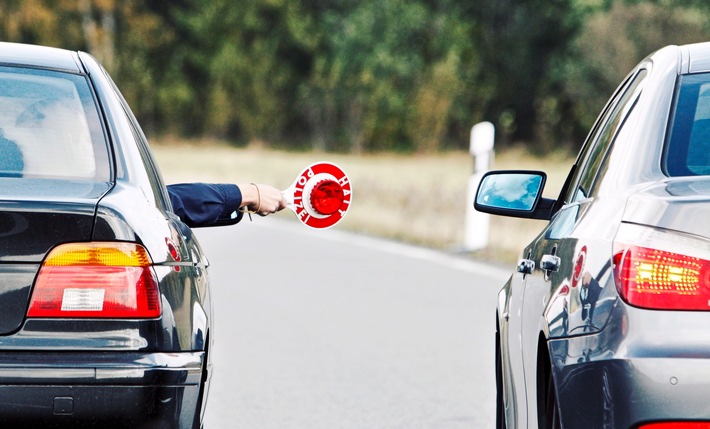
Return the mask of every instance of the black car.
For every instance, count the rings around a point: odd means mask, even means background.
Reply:
[[[201,427],[210,378],[211,302],[206,259],[190,229],[173,214],[169,197],[139,124],[107,73],[95,59],[86,53],[28,45],[0,43],[0,421],[3,427]]]
[[[496,348],[498,428],[548,428],[697,429],[710,427],[710,173],[710,43],[665,47],[647,57],[624,79],[597,119],[557,199],[541,198],[546,174],[534,171],[493,172],[482,178],[475,207],[488,213],[547,220],[540,234],[523,250],[518,265],[498,296]]]

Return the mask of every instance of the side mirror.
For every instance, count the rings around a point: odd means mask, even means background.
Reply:
[[[555,200],[542,198],[542,194],[546,180],[546,173],[538,171],[530,171],[516,170],[514,171],[494,171],[486,173],[481,179],[474,202],[475,209],[485,213],[514,217],[550,220]]]

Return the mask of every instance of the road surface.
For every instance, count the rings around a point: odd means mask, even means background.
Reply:
[[[215,343],[212,351],[215,368],[207,410],[206,429],[229,428],[264,429],[422,429],[494,428],[494,364],[493,355],[495,295],[507,276],[506,271],[433,251],[345,233],[337,230],[313,231],[297,223],[271,218],[258,218],[234,227],[205,229],[196,231],[211,263],[211,275],[215,305]]]

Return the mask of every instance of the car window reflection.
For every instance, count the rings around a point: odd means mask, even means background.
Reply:
[[[477,202],[482,205],[499,208],[518,210],[532,210],[539,193],[542,182],[542,176],[531,174],[499,174],[485,177],[481,185]]]

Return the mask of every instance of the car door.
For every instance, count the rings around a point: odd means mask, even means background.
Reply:
[[[537,415],[538,373],[541,356],[547,360],[547,338],[590,333],[601,328],[604,313],[598,309],[600,301],[609,295],[602,289],[611,280],[611,243],[607,240],[616,229],[613,219],[620,210],[615,204],[598,200],[596,193],[596,184],[605,171],[607,155],[628,118],[642,90],[647,71],[642,68],[632,73],[612,98],[593,129],[571,173],[568,188],[562,190],[563,205],[531,246],[526,250],[535,267],[531,274],[524,276],[521,319],[521,347],[526,390],[528,427],[537,427]],[[589,350],[569,351],[582,359]]]

